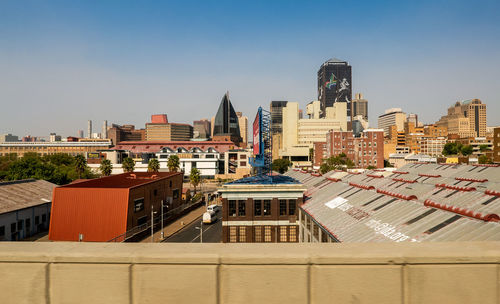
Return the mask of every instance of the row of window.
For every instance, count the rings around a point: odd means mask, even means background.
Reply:
[[[32,219],[28,218],[24,220],[18,220],[17,222],[11,223],[11,233],[13,234],[17,232],[18,231],[22,231],[25,226],[25,230],[29,233],[31,229],[31,220]],[[0,226],[0,238],[3,238],[5,235],[5,226]],[[42,214],[41,219],[41,223],[43,224],[47,222],[47,216],[46,214]],[[40,216],[35,216],[35,226],[39,225],[40,223]]]
[[[246,216],[246,200],[228,200],[228,215],[232,217],[239,216]],[[270,216],[272,212],[271,211],[271,200],[253,200],[253,212],[254,216]],[[282,216],[291,215],[295,215],[296,211],[296,200],[279,200],[279,215]]]
[[[235,243],[236,242],[272,242],[272,232],[273,226],[229,226],[229,242]],[[297,242],[297,226],[275,226],[277,230],[277,237],[279,242]],[[253,229],[253,239],[247,237],[247,231],[252,231],[249,229]]]

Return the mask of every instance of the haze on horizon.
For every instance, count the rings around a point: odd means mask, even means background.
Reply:
[[[228,90],[236,111],[241,111],[252,121],[258,106],[268,109],[270,100],[300,101],[302,108],[317,97],[316,73],[322,63],[333,56],[348,61],[353,67],[353,93],[361,92],[369,102],[370,125],[376,128],[376,119],[386,108],[401,107],[406,113],[417,113],[424,123],[434,123],[455,101],[478,98],[487,104],[488,126],[500,125],[500,99],[498,73],[500,69],[500,21],[496,15],[500,10],[499,1],[423,1],[411,3],[404,1],[362,1],[354,2],[310,1],[257,1],[251,2],[217,1],[164,2],[148,1],[0,1],[0,134],[48,136],[51,131],[65,136],[76,135],[79,129],[86,130],[87,120],[93,120],[95,130],[99,130],[104,119],[109,123],[134,124],[141,129],[154,113],[167,113],[170,121],[187,123],[214,115],[224,93]]]

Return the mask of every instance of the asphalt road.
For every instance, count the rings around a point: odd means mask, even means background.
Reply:
[[[200,230],[195,228],[200,226],[203,217],[198,217],[195,221],[184,228],[178,232],[163,241],[166,242],[189,243],[200,243]],[[222,238],[222,213],[220,210],[217,214],[217,221],[211,224],[203,224],[203,243],[217,243],[221,242]]]

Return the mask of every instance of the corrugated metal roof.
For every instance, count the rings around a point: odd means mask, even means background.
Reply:
[[[31,180],[24,180],[8,182],[0,182],[0,214],[39,205],[51,202],[53,189],[56,185],[47,181],[30,179]]]
[[[285,173],[306,184],[305,202],[300,208],[308,214],[326,231],[340,241],[349,242],[424,241],[451,241],[500,240],[500,167],[496,166],[423,164],[409,164],[392,173],[368,171],[360,174],[350,174],[346,172],[331,172],[319,177],[297,170]]]

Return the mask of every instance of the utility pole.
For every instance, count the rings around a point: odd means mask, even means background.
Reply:
[[[200,243],[203,243],[203,238],[202,240],[203,234],[203,219],[200,224]]]
[[[151,241],[153,244],[154,240],[154,224],[153,226],[154,222],[154,207],[152,203],[151,208]]]
[[[161,240],[165,239],[164,238],[163,223],[164,219],[163,218],[164,214],[163,216],[164,210],[164,204],[162,199],[161,201]]]

